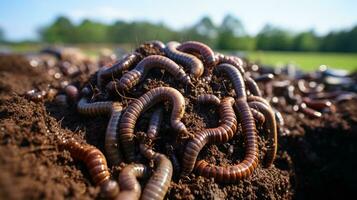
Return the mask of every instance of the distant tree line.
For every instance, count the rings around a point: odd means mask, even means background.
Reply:
[[[52,43],[122,43],[137,44],[143,41],[156,39],[166,42],[172,40],[180,41],[191,40],[201,41],[217,49],[228,50],[263,50],[296,51],[322,51],[345,52],[357,52],[357,26],[349,30],[336,32],[332,32],[324,36],[318,36],[312,31],[297,33],[292,33],[286,30],[270,25],[266,25],[255,37],[248,35],[239,19],[231,15],[227,15],[219,26],[214,24],[210,18],[206,16],[191,26],[180,30],[173,30],[164,24],[142,21],[128,22],[119,20],[112,24],[106,24],[84,19],[80,24],[73,24],[70,19],[62,16],[57,18],[51,25],[42,28],[40,32],[42,41]]]

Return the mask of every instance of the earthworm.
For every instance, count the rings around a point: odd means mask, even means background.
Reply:
[[[267,167],[271,166],[276,156],[277,148],[277,126],[274,111],[268,106],[263,103],[255,101],[251,102],[249,102],[249,106],[256,109],[263,114],[266,120],[264,124],[265,125],[265,129],[268,133],[268,139],[267,154],[265,160],[264,166]]]
[[[228,64],[232,65],[239,70],[239,71],[242,75],[245,74],[245,71],[243,67],[243,61],[239,59],[240,60],[238,60],[231,56],[226,56],[222,54],[216,54],[217,65],[224,64]]]
[[[186,53],[196,53],[201,55],[203,60],[203,64],[204,62],[208,68],[212,68],[215,64],[216,63],[216,59],[214,53],[210,47],[203,43],[195,41],[187,41],[177,46],[177,50],[182,51]]]
[[[309,107],[317,110],[321,110],[325,108],[330,108],[332,105],[331,101],[327,100],[313,100],[309,98],[305,98],[307,97],[303,98],[303,102]]]
[[[198,103],[213,104],[218,106],[220,103],[220,99],[216,96],[212,94],[201,94],[203,95],[199,95],[196,100]]]
[[[237,121],[235,113],[233,108],[234,100],[232,97],[225,97],[221,102],[219,108],[219,115],[221,120],[220,125],[216,128],[211,128],[205,129],[196,134],[192,139],[188,141],[184,151],[182,169],[182,174],[185,175],[189,174],[194,168],[196,161],[198,155],[201,150],[207,143],[211,144],[216,143],[222,143],[226,142],[233,137],[237,129]]]
[[[121,114],[123,109],[120,103],[114,102],[113,104],[112,102],[111,112],[111,116],[107,126],[105,138],[105,146],[104,144],[106,155],[110,163],[114,165],[120,164],[122,162],[123,158],[118,146],[118,126]]]
[[[108,68],[103,68],[103,70],[99,70],[97,76],[97,82],[99,87],[101,87],[103,79],[110,79],[110,78],[119,76],[122,72],[123,71],[128,69],[132,66],[135,66],[142,58],[142,56],[140,54],[136,53],[130,53],[123,58],[121,59],[110,67]]]
[[[176,42],[168,42],[165,49],[165,54],[171,59],[180,64],[183,65],[184,69],[186,66],[189,70],[191,75],[196,78],[200,77],[203,73],[204,71],[204,67],[202,62],[196,57],[190,54],[189,54],[179,51],[176,49],[180,44]]]
[[[120,192],[116,198],[116,200],[137,200],[140,198],[141,194],[141,186],[139,182],[138,183],[137,178],[141,178],[148,175],[148,170],[146,166],[142,164],[131,164],[127,166],[120,172],[118,182],[119,182]]]
[[[299,106],[299,110],[303,112],[305,114],[311,117],[318,118],[319,118],[323,115],[321,113],[311,108],[307,107],[308,106],[304,103],[301,103]]]
[[[254,108],[249,109],[251,110],[253,117],[258,123],[260,125],[264,124],[265,120],[265,116],[260,112]]]
[[[115,181],[110,180],[110,174],[109,170],[107,166],[107,162],[105,157],[100,150],[93,146],[86,144],[82,144],[72,139],[67,140],[63,140],[59,145],[60,150],[66,150],[70,152],[70,154],[73,159],[83,161],[86,165],[94,183],[96,185],[101,187],[101,190],[105,192],[104,196],[111,197],[115,196],[118,191],[118,186]]]
[[[147,132],[148,138],[153,139],[155,139],[157,137],[161,123],[163,116],[163,108],[161,107],[154,111],[152,115],[149,123],[149,127]]]
[[[129,90],[144,78],[150,69],[155,68],[155,67],[164,69],[168,72],[173,75],[174,78],[184,83],[185,84],[192,85],[190,78],[184,71],[180,66],[170,59],[163,56],[157,55],[152,55],[147,57],[140,62],[138,64],[134,69],[124,74],[120,79],[118,83],[118,85],[119,89],[124,90]]]
[[[257,84],[251,77],[247,76],[245,76],[245,83],[248,89],[252,95],[257,96],[262,96],[261,92]]]
[[[170,122],[172,127],[180,134],[188,134],[188,132],[185,125],[180,121],[184,114],[185,110],[185,102],[184,98],[180,92],[173,88],[169,87],[158,87],[149,91],[143,95],[138,99],[133,100],[128,106],[121,119],[119,127],[120,127],[120,140],[123,146],[125,155],[128,161],[133,161],[135,156],[134,135],[134,130],[136,122],[141,113],[145,112],[145,111],[159,102],[169,100],[173,105]]]
[[[245,85],[243,79],[242,74],[239,72],[237,68],[230,64],[221,64],[217,66],[218,73],[219,72],[224,72],[226,76],[228,76],[232,83],[237,97],[238,99],[242,98],[246,99]]]
[[[164,199],[165,196],[170,185],[171,180],[173,171],[173,167],[170,160],[163,154],[158,153],[149,148],[144,144],[140,144],[140,150],[143,155],[148,159],[153,159],[156,166],[156,168],[149,180],[145,186],[145,187],[142,194],[141,199],[146,200],[160,200]]]
[[[271,107],[268,101],[265,99],[261,97],[257,96],[248,96],[247,99],[248,102],[257,101],[262,103],[269,107]]]
[[[270,81],[274,79],[274,75],[270,73],[266,74],[264,74],[259,76],[253,79],[257,82],[266,82]]]
[[[123,109],[120,103],[116,102],[109,101],[105,102],[101,102],[87,103],[87,98],[83,98],[78,102],[77,107],[79,113],[88,115],[93,116],[99,115],[110,114],[111,116],[109,122],[107,126],[105,140],[105,147],[106,153],[110,162],[115,165],[120,163],[123,159],[121,154],[118,148],[118,144],[117,139],[118,131],[117,129],[120,117]]]
[[[254,120],[252,115],[250,111],[250,108],[244,98],[236,99],[235,105],[239,114],[245,142],[245,156],[243,161],[235,165],[226,167],[218,166],[211,164],[207,163],[205,160],[201,160],[196,163],[195,169],[198,174],[205,177],[209,178],[213,178],[219,182],[235,182],[239,180],[247,177],[252,174],[254,170],[258,164],[258,150],[256,130]]]

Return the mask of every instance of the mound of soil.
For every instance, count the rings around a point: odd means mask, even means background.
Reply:
[[[0,56],[0,198],[5,199],[99,199],[99,188],[94,187],[87,170],[83,164],[73,160],[67,151],[58,151],[58,134],[76,138],[96,146],[103,151],[104,134],[108,121],[108,117],[84,117],[78,114],[73,104],[62,106],[50,101],[31,102],[22,96],[27,90],[43,87],[48,84],[60,85],[59,80],[55,80],[46,73],[44,69],[31,67],[26,59],[18,55]],[[357,166],[357,162],[354,158],[357,152],[357,100],[350,100],[337,105],[336,113],[324,114],[322,118],[316,119],[307,118],[297,113],[288,111],[283,107],[276,108],[283,114],[289,134],[279,135],[279,142],[277,159],[272,167],[267,169],[260,166],[255,170],[252,176],[235,184],[216,184],[214,180],[192,175],[184,178],[174,177],[167,195],[167,199],[286,199],[335,198],[348,197],[357,187],[356,181],[357,176],[354,172]],[[242,158],[244,154],[244,147],[241,134],[237,134],[232,140],[234,155],[227,153],[231,144],[211,145],[204,148],[200,156],[214,163],[231,164]],[[190,101],[187,106],[188,114],[185,115],[185,123],[193,130],[217,123],[217,118],[213,117],[216,112],[214,108],[194,107]],[[148,78],[138,89],[146,91],[156,86],[174,82],[158,70],[153,73]],[[164,151],[166,142],[172,138],[168,128],[163,130],[162,137],[156,141],[156,148]],[[118,178],[119,167],[112,167],[111,171],[114,179]],[[146,127],[148,116],[144,116],[138,126]],[[76,80],[76,85],[83,85],[86,78]],[[259,147],[264,149],[264,141],[260,139]],[[228,89],[222,89],[222,93],[230,91],[227,83]],[[198,115],[191,114],[195,108]],[[194,96],[199,91],[191,91]]]

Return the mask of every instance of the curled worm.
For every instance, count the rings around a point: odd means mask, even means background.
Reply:
[[[134,134],[134,130],[136,122],[141,113],[145,112],[148,109],[157,103],[168,100],[173,104],[173,107],[170,120],[172,128],[180,134],[188,134],[188,132],[185,125],[180,121],[184,114],[185,110],[185,102],[184,98],[180,92],[173,88],[169,87],[158,87],[149,91],[143,95],[138,99],[133,100],[129,105],[123,115],[120,122],[120,141],[124,147],[124,151],[126,158],[130,161],[134,160],[135,156]]]
[[[142,56],[140,54],[136,53],[132,53],[127,55],[116,63],[114,64],[110,67],[99,71],[97,76],[98,76],[97,80],[98,82],[98,86],[101,86],[102,84],[103,79],[110,79],[110,78],[119,76],[122,72],[123,71],[128,69],[132,66],[135,66],[142,58]]]
[[[241,59],[237,59],[231,56],[226,56],[222,54],[216,54],[217,65],[224,64],[228,64],[232,65],[239,70],[239,71],[242,75],[246,72],[245,71],[243,67],[243,61]]]
[[[166,70],[168,72],[173,75],[174,78],[184,83],[185,84],[192,85],[190,78],[184,71],[180,66],[170,59],[163,56],[157,55],[151,55],[142,60],[134,69],[124,74],[120,79],[118,83],[118,84],[119,89],[125,90],[129,90],[144,78],[149,70],[155,67],[162,68]]]
[[[208,68],[212,68],[215,64],[216,63],[216,59],[214,53],[210,47],[200,42],[194,41],[188,41],[181,44],[177,47],[177,50],[182,51],[186,53],[196,53],[201,55],[204,63],[205,63]]]
[[[269,107],[271,107],[268,101],[265,99],[259,96],[248,96],[247,99],[248,103],[249,102],[255,101],[260,102],[264,104]]]
[[[237,121],[235,113],[233,108],[234,100],[231,96],[226,98],[221,101],[219,109],[219,115],[221,119],[220,125],[216,128],[205,129],[200,132],[194,136],[195,137],[188,142],[185,148],[183,158],[182,171],[183,175],[189,174],[194,168],[196,161],[198,155],[202,148],[208,143],[212,144],[213,143],[222,143],[226,142],[233,137],[237,129]]]
[[[118,125],[121,114],[123,109],[120,103],[116,102],[109,101],[105,102],[101,102],[87,103],[87,98],[83,98],[78,102],[77,107],[79,113],[88,115],[93,116],[99,115],[110,114],[111,116],[109,122],[107,126],[105,140],[105,147],[106,153],[111,164],[115,165],[120,163],[123,159],[118,147],[117,139],[118,131]]]
[[[139,182],[138,183],[137,178],[141,178],[147,175],[148,174],[148,170],[146,166],[142,164],[131,164],[127,166],[120,172],[119,177],[119,181],[120,192],[118,196],[117,195],[116,200],[137,200],[140,198],[141,194],[141,186]]]
[[[201,94],[203,95],[199,95],[196,100],[199,103],[209,104],[213,104],[218,106],[220,103],[220,99],[216,96],[212,94]]]
[[[257,96],[262,96],[261,92],[257,84],[251,77],[247,76],[245,78],[245,82],[248,89],[252,95]]]
[[[161,107],[157,109],[156,109],[152,115],[149,123],[149,127],[147,132],[148,138],[153,139],[155,139],[157,137],[161,123],[163,116],[163,108]]]
[[[221,64],[217,66],[218,73],[219,72],[224,72],[226,76],[228,76],[232,83],[237,97],[238,99],[242,98],[246,99],[245,85],[244,82],[242,75],[238,70],[237,68],[230,64]]]
[[[82,144],[72,139],[68,139],[70,140],[65,140],[60,143],[59,148],[64,149],[70,152],[70,154],[73,159],[83,161],[86,165],[88,169],[90,175],[95,185],[100,186],[102,190],[106,192],[105,196],[112,197],[116,195],[118,191],[118,186],[115,182],[110,180],[110,174],[105,157],[100,150],[93,146],[86,144]]]
[[[203,73],[204,72],[204,68],[202,62],[196,57],[190,54],[185,53],[177,50],[177,48],[180,44],[176,42],[169,42],[166,46],[165,50],[165,54],[171,59],[189,69],[191,75],[196,78],[200,77]]]
[[[263,103],[255,101],[251,102],[249,102],[249,106],[256,109],[263,114],[266,120],[264,124],[265,126],[265,130],[268,131],[268,139],[267,154],[265,159],[264,166],[267,167],[271,166],[274,160],[275,160],[277,149],[277,126],[274,111],[268,106]]]
[[[142,194],[141,199],[146,200],[160,200],[164,199],[165,196],[170,185],[171,180],[173,171],[173,167],[171,162],[165,155],[155,152],[154,151],[143,144],[140,144],[140,150],[143,155],[148,159],[153,159],[156,166],[156,170],[155,168],[153,175],[150,178],[147,184],[146,184]]]
[[[258,123],[260,125],[264,124],[265,120],[265,116],[259,111],[254,108],[251,107],[251,110],[253,117]]]
[[[254,120],[249,107],[247,103],[244,99],[236,99],[235,105],[240,116],[241,123],[244,137],[245,141],[245,156],[243,161],[235,165],[226,167],[218,166],[211,164],[207,163],[204,159],[197,162],[195,168],[197,173],[202,176],[209,178],[213,178],[219,182],[235,182],[239,180],[247,177],[252,174],[254,170],[258,164],[258,149],[256,131]]]

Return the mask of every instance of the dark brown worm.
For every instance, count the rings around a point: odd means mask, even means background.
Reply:
[[[299,110],[303,113],[311,117],[318,118],[319,118],[323,115],[321,113],[311,108],[307,107],[308,106],[304,103],[301,103],[299,106]]]
[[[118,186],[115,182],[110,180],[110,174],[109,170],[107,166],[107,162],[105,157],[100,150],[93,146],[86,144],[82,144],[72,139],[68,139],[70,140],[65,140],[60,143],[59,147],[61,150],[65,150],[69,151],[72,158],[76,160],[79,160],[85,163],[91,177],[93,181],[96,186],[100,186],[102,190],[106,192],[103,196],[110,197],[115,197],[118,191]]]
[[[236,99],[235,105],[239,114],[245,142],[245,156],[243,161],[235,165],[226,167],[218,166],[211,164],[207,163],[205,160],[201,160],[196,163],[195,169],[198,174],[207,178],[214,178],[218,182],[237,182],[237,181],[247,177],[253,173],[258,164],[258,149],[257,140],[256,129],[253,117],[250,111],[250,108],[244,98]]]
[[[256,109],[263,114],[266,120],[264,124],[265,128],[265,129],[268,133],[268,140],[267,151],[264,164],[265,167],[270,167],[273,163],[275,159],[276,155],[278,142],[277,141],[277,126],[274,111],[268,106],[261,102],[253,101],[254,102],[249,102],[249,106]]]
[[[221,64],[217,66],[218,73],[219,72],[224,72],[225,74],[231,81],[237,97],[237,99],[243,98],[246,99],[245,84],[243,80],[242,74],[240,73],[236,67],[230,64]]]
[[[253,79],[257,82],[268,82],[273,80],[274,79],[274,75],[270,73],[266,74],[264,74],[259,76]]]
[[[149,127],[147,132],[148,138],[152,139],[152,140],[156,138],[159,132],[159,130],[163,116],[163,108],[161,107],[154,111],[152,115],[149,123]]]
[[[134,134],[134,130],[136,122],[139,116],[148,109],[153,106],[157,103],[168,100],[173,104],[173,108],[170,121],[172,128],[180,134],[188,135],[188,132],[185,125],[180,121],[184,114],[185,110],[185,102],[184,98],[180,92],[173,88],[169,87],[159,87],[153,89],[149,91],[143,95],[138,99],[133,100],[128,106],[121,119],[120,124],[120,141],[123,145],[124,151],[126,158],[129,162],[134,160],[135,156]]]
[[[202,149],[206,144],[221,143],[227,142],[229,140],[233,137],[237,129],[237,121],[235,113],[233,108],[234,100],[232,97],[226,97],[221,101],[219,109],[219,115],[221,120],[220,124],[217,128],[213,128],[205,129],[196,134],[192,139],[188,141],[187,145],[186,145],[183,157],[182,172],[183,175],[187,175],[193,171],[196,161],[197,157]]]
[[[331,101],[327,100],[313,100],[309,98],[303,98],[303,102],[309,107],[316,110],[321,110],[325,108],[330,108],[332,105]]]
[[[265,116],[260,112],[254,108],[251,108],[251,111],[254,118],[257,122],[260,126],[261,125],[264,124],[265,120]]]
[[[105,146],[106,154],[111,164],[115,165],[120,163],[123,159],[118,146],[118,125],[121,114],[123,109],[120,103],[109,101],[105,102],[101,102],[87,103],[87,98],[83,98],[78,102],[77,107],[79,113],[92,116],[101,115],[106,115],[110,114],[111,116],[109,122],[107,126],[105,140]]]
[[[120,103],[116,102],[112,104],[111,112],[111,116],[107,126],[105,138],[105,145],[104,145],[107,158],[112,165],[116,165],[122,163],[123,159],[122,155],[119,149],[118,140],[118,126],[119,122],[122,112],[123,109]]]
[[[125,57],[121,59],[116,63],[111,66],[112,67],[107,68],[103,68],[103,70],[99,70],[98,74],[97,75],[97,83],[99,87],[101,87],[103,79],[109,79],[114,78],[118,76],[122,73],[122,71],[129,69],[131,66],[135,66],[142,58],[142,56],[140,54],[136,53],[132,53],[125,56]]]
[[[235,57],[227,56],[226,56],[222,54],[216,54],[216,57],[217,65],[224,64],[228,64],[232,65],[239,70],[239,71],[242,75],[246,72],[245,71],[243,67],[243,61],[239,59],[240,60],[233,58]]]
[[[247,76],[246,75],[245,80],[246,86],[252,95],[257,96],[262,96],[261,92],[257,84],[251,77]]]
[[[213,104],[217,106],[220,104],[220,99],[216,96],[212,94],[201,94],[203,95],[199,95],[196,100],[199,103],[209,104]]]
[[[216,64],[216,60],[215,55],[212,49],[208,46],[207,45],[200,42],[194,41],[188,41],[183,43],[177,47],[177,50],[182,51],[186,53],[196,53],[201,55],[203,60],[203,62],[208,68],[212,68]]]
[[[127,166],[120,172],[118,182],[119,182],[120,192],[118,196],[117,195],[116,200],[137,200],[140,198],[141,194],[142,191],[141,186],[137,179],[138,178],[143,178],[143,177],[148,175],[148,170],[146,166],[142,164],[131,164]]]
[[[146,184],[141,197],[142,200],[160,200],[164,199],[165,196],[170,185],[171,179],[172,179],[173,167],[171,162],[165,155],[155,152],[154,151],[143,144],[140,144],[140,150],[143,155],[148,159],[153,160],[156,166],[156,168],[153,174],[150,178],[147,184]]]
[[[247,99],[248,102],[252,102],[255,101],[260,102],[264,104],[269,107],[271,107],[268,101],[265,99],[261,97],[257,96],[248,96]]]
[[[129,90],[142,80],[145,77],[149,70],[153,68],[160,68],[164,69],[169,73],[176,79],[180,81],[185,84],[192,85],[190,77],[186,74],[184,70],[172,60],[163,56],[157,55],[151,55],[142,60],[134,69],[124,74],[120,79],[118,83],[118,88],[122,90]]]
[[[196,57],[190,54],[185,53],[177,50],[177,48],[180,44],[176,42],[169,42],[166,46],[165,50],[165,54],[171,59],[180,64],[185,68],[188,68],[191,75],[196,78],[197,78],[203,75],[204,69],[203,63]]]

